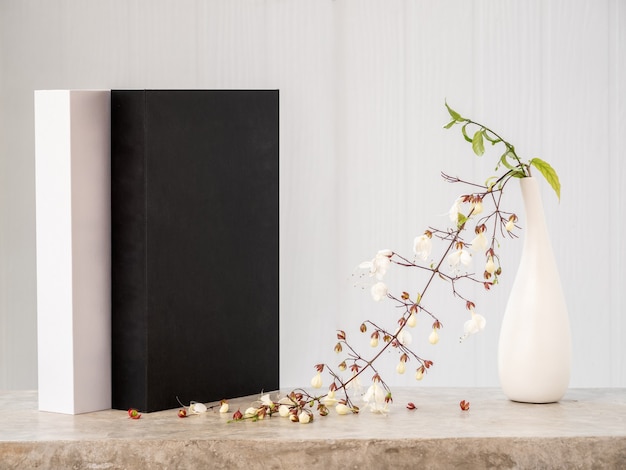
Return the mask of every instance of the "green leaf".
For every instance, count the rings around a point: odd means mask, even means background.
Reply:
[[[446,129],[450,129],[456,122],[457,121],[453,120],[452,121],[445,125],[444,128]]]
[[[495,176],[491,176],[486,180],[484,185],[489,189],[491,190],[493,186],[498,178],[498,177],[494,175]]]
[[[559,179],[557,174],[555,170],[546,162],[538,158],[532,158],[529,163],[537,169],[540,170],[539,171],[554,190],[560,202],[560,193],[561,187]]]
[[[507,158],[510,153],[511,153],[510,150],[508,150],[501,156],[500,160],[500,164],[501,162],[507,169],[511,170],[515,170],[516,168],[508,162]]]
[[[485,139],[489,141],[493,145],[502,141],[500,138],[494,137],[490,137],[488,132],[486,131],[485,130],[484,135]]]
[[[467,135],[466,127],[471,123],[468,122],[462,126],[461,130],[465,140],[470,143],[472,143],[472,139]]]
[[[461,228],[465,223],[468,219],[465,215],[459,212],[457,215],[457,228]]]
[[[458,113],[452,109],[448,106],[447,102],[445,102],[445,105],[449,113],[453,120],[454,120],[458,122],[462,122],[466,120]]]
[[[484,146],[483,135],[484,131],[485,130],[481,129],[477,131],[476,131],[472,139],[472,148],[474,152],[477,156],[482,156],[484,153]]]

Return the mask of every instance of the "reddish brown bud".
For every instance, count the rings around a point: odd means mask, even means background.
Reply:
[[[363,333],[367,331],[367,327],[365,323],[362,323],[360,326],[360,331]]]
[[[239,420],[243,419],[243,415],[239,409],[233,414],[233,420]]]
[[[324,368],[324,364],[318,364],[316,365],[315,366],[315,370],[316,368],[317,372],[323,372]]]
[[[429,360],[425,360],[424,362],[424,366],[426,369],[430,368],[433,364],[433,362]]]
[[[474,302],[468,300],[467,302],[466,300],[466,308],[467,310],[471,310],[475,308],[475,306]]]
[[[180,409],[178,412],[178,417],[181,418],[185,418],[187,417],[187,413],[185,409]]]
[[[410,297],[409,293],[405,292],[403,292],[401,298],[404,300],[408,300]]]
[[[417,408],[414,403],[410,402],[409,402],[406,407],[407,409],[411,410],[415,410]]]
[[[340,340],[344,340],[346,339],[346,335],[344,331],[342,330],[338,330],[337,335],[337,339]]]
[[[492,284],[489,282],[484,282],[484,286],[485,290],[490,290]]]
[[[359,371],[360,367],[359,368],[358,364],[354,363],[350,368],[351,371],[355,373]]]
[[[470,406],[470,403],[464,400],[462,400],[459,405],[460,405],[461,410],[465,411],[469,410]]]
[[[338,353],[342,352],[342,347],[341,343],[337,343],[334,349],[335,352]]]
[[[403,353],[400,358],[401,363],[402,362],[406,362],[404,363],[408,362],[409,358],[409,356],[405,353]]]
[[[441,329],[442,327],[441,321],[437,320],[432,324],[433,329]]]

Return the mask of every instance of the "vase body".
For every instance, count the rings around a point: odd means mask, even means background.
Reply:
[[[571,339],[567,308],[547,228],[537,178],[522,178],[520,182],[526,217],[523,249],[520,263],[503,318],[499,341],[498,364],[500,383],[503,391],[510,400],[531,403],[547,403],[559,401],[565,393],[569,384],[571,357]]]

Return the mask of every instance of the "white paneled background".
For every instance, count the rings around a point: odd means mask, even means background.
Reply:
[[[483,181],[495,165],[495,153],[477,159],[456,130],[442,130],[447,118],[444,99],[462,113],[493,126],[514,143],[521,156],[547,159],[559,172],[563,187],[560,205],[544,183],[544,204],[570,312],[574,349],[572,387],[626,387],[625,251],[626,173],[626,2],[619,0],[451,0],[436,2],[429,0],[106,0],[0,0],[0,390],[37,387],[33,94],[36,89],[105,88],[280,88],[281,386],[307,386],[317,362],[338,362],[333,350],[336,328],[358,337],[358,326],[365,317],[381,323],[397,317],[391,303],[374,303],[354,278],[355,267],[383,247],[411,256],[412,239],[430,225],[446,223],[445,213],[461,190],[441,181],[440,170]],[[502,284],[488,294],[474,293],[478,311],[487,318],[487,330],[464,343],[457,341],[468,313],[440,287],[431,293],[444,327],[439,345],[430,346],[425,320],[413,335],[417,352],[436,363],[420,386],[497,386],[496,353],[499,326],[521,250],[520,240],[506,244]],[[422,289],[406,271],[394,270],[389,279],[396,291]],[[413,374],[388,374],[390,384],[414,384]],[[521,211],[517,189],[509,196],[509,206]]]

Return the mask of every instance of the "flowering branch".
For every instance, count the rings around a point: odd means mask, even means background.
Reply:
[[[293,422],[310,422],[313,418],[312,410],[316,404],[319,414],[325,416],[332,405],[340,415],[359,411],[350,395],[353,391],[359,393],[361,375],[371,373],[372,384],[362,398],[373,412],[386,413],[393,394],[375,365],[384,352],[397,351],[399,361],[395,369],[396,373],[405,374],[408,361],[416,361],[415,378],[420,381],[433,365],[432,361],[422,357],[411,348],[412,337],[409,330],[415,326],[420,312],[432,319],[432,330],[427,340],[432,344],[437,344],[443,324],[424,299],[437,279],[448,283],[453,297],[461,300],[471,317],[464,323],[461,341],[485,328],[486,319],[476,312],[476,303],[460,289],[462,284],[467,282],[481,284],[487,291],[497,284],[502,271],[499,250],[501,238],[516,238],[518,215],[501,208],[504,191],[511,179],[529,177],[533,166],[543,175],[560,198],[560,183],[555,171],[549,164],[537,158],[523,163],[512,145],[491,129],[452,110],[446,103],[451,120],[444,128],[460,125],[462,135],[477,156],[485,154],[485,140],[494,146],[499,144],[505,148],[495,168],[497,173],[481,185],[442,173],[444,181],[454,184],[461,184],[467,191],[455,200],[448,214],[452,226],[443,229],[430,227],[414,239],[412,260],[391,250],[380,250],[371,261],[362,262],[359,266],[372,281],[370,293],[375,301],[390,300],[401,312],[394,326],[383,326],[370,320],[363,321],[358,329],[363,334],[371,331],[369,346],[377,351],[371,356],[358,351],[343,330],[338,331],[335,352],[343,356],[336,368],[326,364],[318,364],[311,385],[315,390],[323,387],[322,372],[329,373],[331,380],[327,393],[316,396],[302,390],[293,391],[279,406],[270,401],[257,409],[264,409],[263,416],[282,409],[281,415],[289,416]],[[405,291],[398,295],[391,294],[383,278],[393,265],[416,269],[427,275],[424,284],[414,297]],[[432,257],[434,239],[443,242],[443,248],[436,257]],[[468,268],[477,257],[481,263],[479,273],[469,272]],[[465,410],[470,407],[463,400],[460,407]],[[336,391],[344,394],[342,399],[336,399]],[[469,242],[466,232],[473,233],[473,238]],[[349,369],[351,375],[347,377],[341,375]]]

